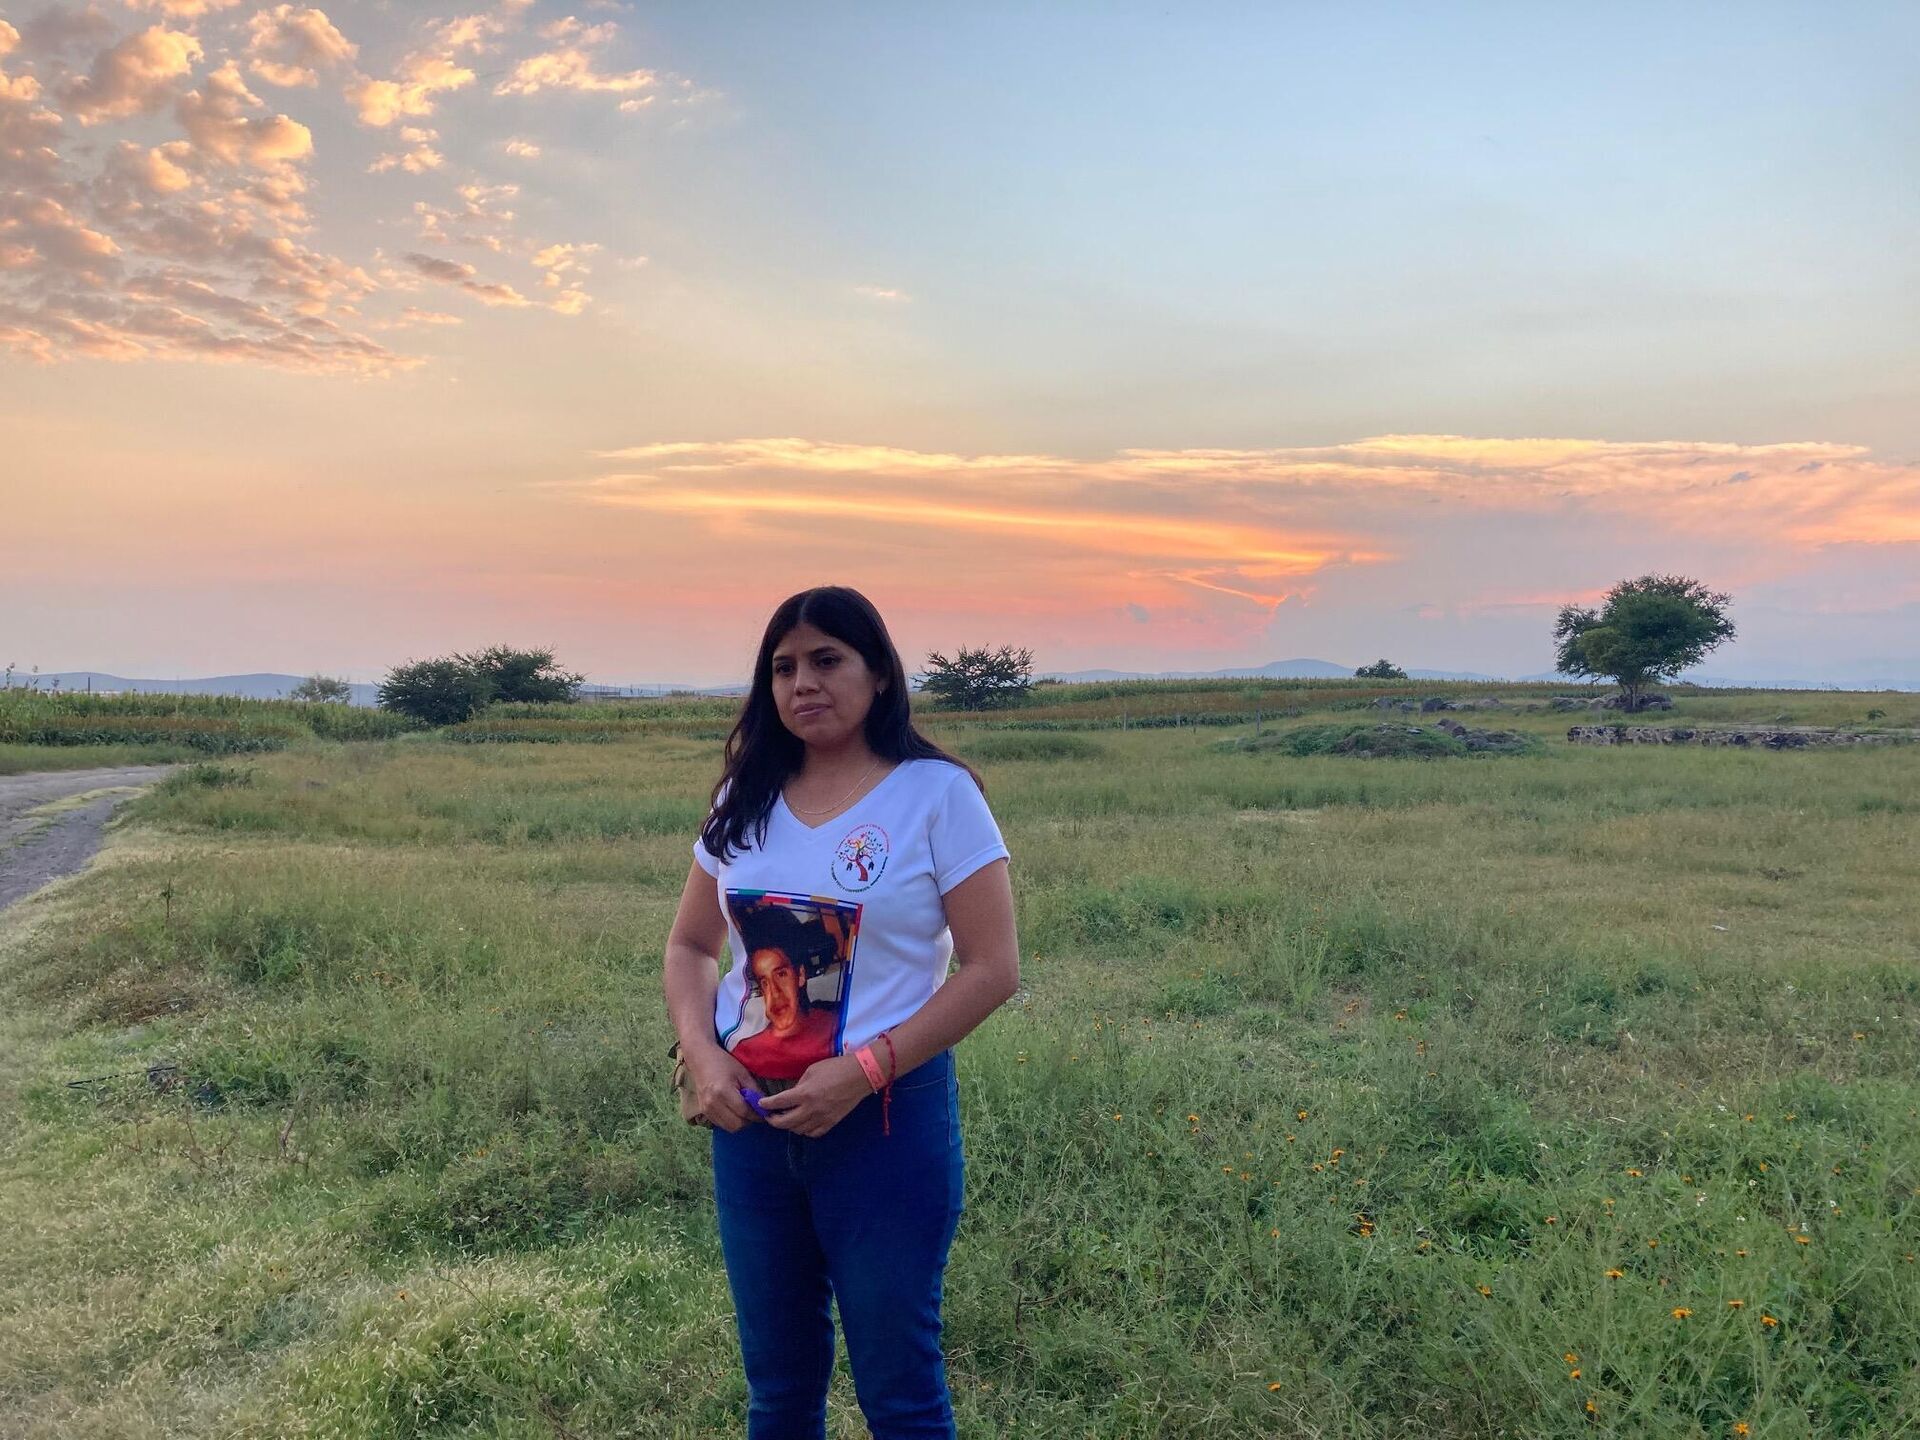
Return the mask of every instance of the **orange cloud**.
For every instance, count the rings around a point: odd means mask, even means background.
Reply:
[[[613,476],[600,481],[590,499],[596,504],[688,513],[801,515],[822,520],[865,519],[893,525],[1002,534],[1022,530],[1047,533],[1081,548],[1132,556],[1232,557],[1242,564],[1265,567],[1269,574],[1308,574],[1341,557],[1339,547],[1276,544],[1274,536],[1251,528],[1134,518],[1092,511],[1026,509],[937,502],[904,495],[861,498],[823,493],[795,494],[774,490],[716,492],[693,487],[676,490],[648,487],[634,494],[612,488],[627,477]]]
[[[283,3],[255,13],[250,20],[248,50],[252,72],[269,83],[284,87],[311,87],[318,84],[318,69],[352,61],[359,48],[339,31],[322,10]]]
[[[1126,498],[1168,515],[1194,502],[1288,520],[1350,514],[1374,532],[1406,527],[1415,503],[1471,513],[1574,514],[1627,526],[1655,522],[1696,534],[1805,543],[1910,543],[1920,539],[1920,468],[1874,461],[1861,446],[1816,442],[1748,446],[1713,442],[1623,442],[1404,435],[1376,437],[1337,446],[1262,450],[1126,450],[1098,459],[1033,454],[969,455],[785,438],[642,445],[601,453],[603,458],[639,463],[652,476],[740,473],[934,479],[957,485],[991,475],[1096,487],[1116,503]]]
[[[62,96],[79,123],[88,125],[159,109],[171,95],[175,80],[192,72],[193,64],[204,54],[200,42],[192,35],[158,26],[130,36],[98,55],[89,71],[68,84]]]
[[[1753,576],[1789,570],[1814,548],[1843,542],[1920,542],[1920,470],[1874,461],[1860,447],[1822,443],[1747,446],[1713,443],[1383,436],[1335,446],[1279,450],[1126,450],[1093,459],[1047,454],[965,454],[785,437],[640,445],[601,453],[619,469],[561,487],[582,503],[707,520],[722,543],[756,555],[866,544],[861,563],[893,572],[888,553],[934,547],[974,575],[995,574],[994,594],[1047,575],[1046,590],[1111,607],[1117,625],[1151,605],[1156,624],[1213,612],[1219,643],[1243,643],[1285,603],[1308,597],[1328,577],[1345,572],[1343,594],[1376,587],[1360,570],[1420,574],[1464,547],[1498,546],[1519,527],[1631,549],[1658,535],[1666,549],[1742,545]],[[1552,573],[1524,564],[1509,573],[1522,584],[1455,603],[1457,614],[1494,614],[1589,598],[1590,577],[1562,592],[1536,587]]]

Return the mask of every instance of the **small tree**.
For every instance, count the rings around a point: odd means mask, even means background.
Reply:
[[[439,658],[405,664],[390,671],[377,688],[379,708],[406,714],[434,726],[462,723],[495,698],[492,678],[477,671],[458,658]]]
[[[1355,672],[1356,678],[1383,680],[1405,680],[1409,677],[1403,669],[1382,658],[1370,665],[1359,667]]]
[[[1002,646],[995,650],[960,648],[951,660],[936,651],[928,654],[921,689],[932,695],[942,707],[969,710],[1002,708],[1019,703],[1032,688],[1032,650]]]
[[[494,646],[482,651],[452,657],[473,673],[488,680],[494,701],[506,703],[550,703],[572,701],[584,680],[584,675],[559,670],[553,649],[516,650],[503,646]]]
[[[316,703],[347,703],[351,698],[351,684],[348,680],[316,673],[300,681],[288,694],[292,700]]]
[[[1569,605],[1560,610],[1553,633],[1556,644],[1556,669],[1571,676],[1611,678],[1621,686],[1627,711],[1637,710],[1645,690],[1699,663],[1709,652],[1736,633],[1726,612],[1731,595],[1708,590],[1703,583],[1681,576],[1649,574],[1614,585],[1597,610]]]

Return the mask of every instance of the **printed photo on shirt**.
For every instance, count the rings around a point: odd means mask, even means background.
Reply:
[[[754,1074],[769,1078],[798,1079],[812,1063],[838,1053],[862,906],[830,898],[751,890],[728,890],[727,906],[747,958],[745,990],[736,1024],[722,1036],[722,1043]]]

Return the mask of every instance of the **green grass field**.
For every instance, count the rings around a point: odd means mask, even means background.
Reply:
[[[1342,723],[1383,688],[1048,687],[1032,711],[925,721],[930,734],[980,765],[1012,851],[1025,989],[959,1048],[969,1199],[947,1280],[947,1344],[962,1435],[1473,1437],[1901,1436],[1920,1433],[1920,745],[1780,753],[1566,745],[1571,714],[1461,716],[1535,737],[1535,753],[1390,760],[1221,746],[1253,731]],[[0,1434],[27,1436],[699,1436],[743,1433],[744,1394],[712,1216],[705,1136],[678,1123],[668,1090],[658,961],[719,755],[712,702],[652,702],[644,727],[586,744],[452,744],[434,736],[296,745],[188,769],[133,806],[92,873],[0,918],[0,1226]],[[1683,694],[1676,722],[1920,723],[1920,696]],[[829,1432],[864,1435],[842,1366]]]

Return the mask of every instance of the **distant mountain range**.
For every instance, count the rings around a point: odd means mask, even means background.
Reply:
[[[43,690],[56,685],[62,691],[122,692],[229,695],[259,699],[285,698],[302,680],[301,675],[260,673],[165,680],[124,677],[101,672],[77,671],[13,677],[15,685],[30,683]],[[1149,672],[1103,669],[1044,673],[1041,677],[1072,683],[1135,680],[1349,678],[1355,668],[1313,658],[1295,658],[1252,668]],[[1920,677],[1887,675],[1851,683],[1696,674],[1685,677],[1688,683],[1705,686],[1822,690],[1844,689],[1920,691]],[[647,682],[631,684],[588,684],[585,695],[660,696],[675,692],[717,696],[744,695],[747,684],[705,685]],[[1510,679],[1525,683],[1560,684],[1576,689],[1581,683],[1548,671],[1506,678],[1475,672],[1411,669],[1408,679],[1497,683]],[[351,686],[351,703],[370,707],[377,702],[377,686],[357,682]]]
[[[124,677],[100,672],[47,672],[36,676],[24,676],[16,672],[13,679],[15,686],[30,683],[43,691],[55,685],[63,692],[79,691],[209,695],[226,695],[255,699],[284,699],[306,677],[279,673],[258,673],[169,680]],[[744,693],[746,686],[700,687],[689,685],[650,684],[622,686],[588,685],[585,691],[625,695],[664,695],[674,691],[716,695]],[[370,683],[351,683],[350,703],[369,707],[377,704],[377,686]]]

